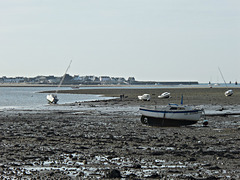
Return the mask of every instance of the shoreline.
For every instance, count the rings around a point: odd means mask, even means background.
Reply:
[[[110,97],[115,97],[120,98],[121,94],[125,96],[122,100],[130,105],[141,105],[143,101],[138,100],[137,96],[144,94],[150,94],[151,98],[150,102],[144,102],[145,103],[151,105],[159,104],[164,105],[171,103],[175,103],[179,104],[183,95],[184,104],[199,105],[210,104],[217,105],[215,104],[224,105],[232,105],[236,104],[236,105],[240,104],[239,100],[240,98],[240,88],[232,88],[234,92],[233,96],[227,97],[223,94],[226,90],[226,88],[219,88],[144,88],[119,88],[113,89],[115,88],[99,89],[89,89],[67,90],[60,90],[59,93],[82,94],[92,94],[105,96]],[[171,93],[171,98],[167,99],[159,99],[158,96],[164,92],[168,92]]]
[[[80,87],[78,88],[85,87],[174,87],[172,88],[179,87],[179,88],[181,87],[185,88],[190,87],[209,87],[209,84],[207,83],[201,83],[197,84],[163,84],[151,85],[145,84],[139,85],[125,84],[127,85],[121,84],[122,85],[112,84],[108,84],[92,85],[66,84],[62,84],[61,87]],[[0,87],[57,87],[60,85],[58,84],[38,84],[32,83],[34,84],[26,83],[0,83]],[[220,87],[226,88],[226,86],[224,83],[220,83],[218,86],[212,85],[212,88],[222,88]],[[230,84],[228,84],[229,87],[234,88],[240,88],[240,85]]]

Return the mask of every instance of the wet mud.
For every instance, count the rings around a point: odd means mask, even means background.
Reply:
[[[41,110],[3,110],[0,114],[0,178],[53,179],[107,179],[111,178],[128,179],[240,179],[240,116],[208,116],[209,125],[205,128],[200,120],[196,125],[177,127],[154,127],[143,125],[140,120],[141,116],[138,112],[139,105],[144,104],[154,104],[154,101],[148,102],[141,102],[134,100],[130,96],[123,100],[118,99],[112,100],[93,102],[73,103],[74,110],[68,109],[64,110],[53,110],[49,111]],[[226,103],[228,109],[238,107],[238,103],[232,104]],[[222,101],[216,103],[220,106]],[[209,103],[207,107],[212,107]],[[225,103],[230,100],[224,100]]]

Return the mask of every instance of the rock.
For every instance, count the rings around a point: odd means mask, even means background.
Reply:
[[[157,173],[153,173],[153,174],[147,177],[148,178],[163,178]]]
[[[196,158],[191,157],[189,160],[190,161],[196,161]]]
[[[222,179],[214,176],[210,176],[202,180],[215,180]]]
[[[119,170],[113,169],[108,171],[107,170],[106,177],[107,178],[121,178],[121,174]]]
[[[141,168],[141,165],[139,164],[134,164],[132,168],[139,169]]]
[[[126,176],[127,179],[136,179],[137,175],[132,173],[132,174]]]
[[[208,168],[210,170],[217,170],[221,169],[221,168],[217,166],[213,166]]]
[[[87,164],[87,160],[83,160],[83,164],[86,165]]]

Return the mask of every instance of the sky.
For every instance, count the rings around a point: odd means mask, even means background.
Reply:
[[[69,75],[87,75],[119,77],[133,77],[137,80],[174,81],[223,82],[218,67],[220,68],[226,81],[240,81],[240,0],[234,0],[107,0],[0,0],[0,76],[15,77],[15,76],[34,77],[40,75],[49,75],[62,76],[72,59],[72,64],[68,71]]]

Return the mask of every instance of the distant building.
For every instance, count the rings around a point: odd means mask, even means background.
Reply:
[[[73,81],[83,81],[83,77],[81,77],[78,75],[74,75],[73,77]]]
[[[84,81],[94,81],[95,80],[95,76],[85,76]]]
[[[111,78],[108,76],[100,76],[99,78],[101,82],[107,82],[111,81]]]
[[[46,80],[49,82],[47,83],[54,84],[58,83],[58,81],[55,77],[54,79],[50,79]]]
[[[3,77],[2,79],[3,83],[20,83],[24,82],[24,78],[20,77],[12,78]]]
[[[133,77],[129,77],[126,81],[126,79],[122,77],[118,77],[100,76],[99,77],[91,75],[89,76],[82,76],[76,75],[72,76],[68,74],[66,74],[64,79],[63,84],[74,85],[80,84],[87,85],[99,85],[104,84],[121,85],[125,85],[129,84],[134,85],[181,85],[196,85],[199,83],[196,81],[138,81]],[[0,83],[19,83],[40,84],[52,84],[56,85],[59,84],[63,77],[56,77],[52,75],[50,76],[38,76],[29,78],[23,77],[16,77],[12,78],[12,77],[9,78],[5,76],[1,77],[0,78]]]
[[[128,80],[128,82],[132,82],[136,81],[134,77],[129,77]]]
[[[117,84],[126,84],[127,83],[125,78],[121,77],[117,77],[116,79],[115,77]]]
[[[43,76],[38,76],[35,78],[35,82],[38,83],[43,84],[48,83],[47,77]]]

